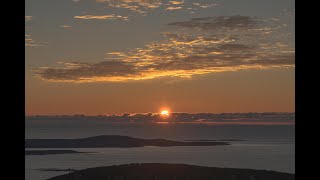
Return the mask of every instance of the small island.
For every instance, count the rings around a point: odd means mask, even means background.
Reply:
[[[294,180],[296,175],[292,174],[272,171],[263,170],[241,169],[230,168],[226,168],[206,167],[182,164],[172,164],[150,163],[145,163],[141,164],[136,164],[116,165],[112,166],[91,168],[82,170],[78,170],[68,174],[57,176],[47,180]]]
[[[87,138],[73,139],[26,139],[25,142],[26,148],[112,148],[126,148],[133,147],[156,146],[160,147],[181,146],[208,146],[227,145],[231,145],[227,142],[217,142],[219,141],[209,142],[198,141],[186,142],[177,141],[162,139],[147,139],[135,138],[127,136],[113,135],[103,135],[97,136]]]
[[[72,150],[25,150],[25,155],[43,155],[58,154],[67,154],[82,153],[87,153],[85,152],[80,152]]]

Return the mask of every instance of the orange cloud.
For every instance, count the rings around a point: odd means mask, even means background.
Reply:
[[[73,82],[77,83],[90,82],[120,82],[153,79],[163,77],[191,78],[196,75],[250,69],[286,68],[295,66],[295,49],[290,44],[290,40],[280,32],[281,28],[278,24],[271,25],[255,18],[244,16],[222,16],[220,17],[214,17],[198,18],[187,21],[170,23],[169,25],[177,27],[177,32],[170,32],[162,33],[165,39],[156,43],[147,44],[144,48],[139,48],[121,52],[110,52],[106,54],[105,61],[94,63],[80,63],[74,62],[61,64],[64,66],[57,68],[52,68],[48,67],[33,70],[41,79],[53,82]],[[180,27],[185,28],[189,28],[189,31],[179,32]]]
[[[117,19],[124,20],[128,20],[128,17],[118,15],[112,14],[108,15],[88,15],[78,16],[74,16],[75,19],[81,19],[88,20],[92,19],[101,20],[105,20],[112,19],[110,20]]]

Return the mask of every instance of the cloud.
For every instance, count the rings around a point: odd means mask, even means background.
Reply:
[[[43,46],[41,45],[36,43],[35,40],[32,39],[31,35],[27,34],[25,36],[25,46],[28,47],[34,47]]]
[[[219,4],[214,3],[208,4],[194,3],[193,4],[193,5],[198,7],[201,8],[208,8],[213,7],[219,5]]]
[[[43,45],[38,43],[34,40],[31,38],[25,38],[25,46],[28,47],[36,47],[45,46]]]
[[[112,20],[117,19],[124,20],[128,20],[128,17],[112,14],[108,15],[88,15],[78,16],[74,16],[75,19],[80,19],[89,20],[93,19],[100,20]]]
[[[130,11],[133,13],[141,14],[145,15],[152,11],[153,10],[157,9],[164,10],[176,10],[180,9],[182,10],[191,11],[195,5],[191,1],[177,0],[124,0],[96,0],[97,3],[100,3],[106,5],[106,8],[125,9]],[[209,3],[205,4],[202,2],[198,2],[200,3],[196,3],[196,7],[203,8],[207,8],[212,7],[218,4],[213,3]]]
[[[25,16],[25,21],[31,21],[33,17],[34,16]]]
[[[162,0],[96,0],[96,2],[100,3],[104,3],[107,7],[112,8],[122,9],[126,9],[136,13],[144,14],[148,12],[145,11],[147,11],[158,8],[162,5]]]
[[[34,72],[42,79],[55,82],[73,82],[77,83],[86,82],[122,82],[136,80],[143,80],[164,77],[168,77],[191,78],[196,75],[239,70],[295,67],[295,50],[292,44],[292,40],[290,35],[284,33],[283,28],[285,27],[280,22],[268,19],[260,19],[255,17],[241,16],[220,16],[216,17],[207,17],[191,19],[187,21],[175,22],[168,24],[177,28],[172,32],[163,32],[164,40],[157,42],[148,44],[144,47],[120,52],[110,52],[106,54],[105,60],[97,63],[63,63],[61,68],[43,68],[35,69]]]
[[[60,25],[61,28],[66,29],[71,29],[73,27],[69,25]]]
[[[295,113],[270,113],[223,113],[219,114],[207,113],[171,113],[169,117],[166,118],[166,123],[170,122],[170,124],[195,124],[214,125],[218,124],[231,125],[273,125],[295,125]],[[164,122],[163,118],[160,114],[156,113],[126,113],[124,114],[109,115],[89,116],[82,115],[66,116],[26,116],[28,122],[36,123],[41,121],[49,123],[52,122],[65,122],[67,121],[88,122],[89,119],[91,123],[99,123],[100,126],[102,121],[105,124],[151,124]]]
[[[184,0],[182,1],[169,1],[170,4],[177,5],[184,4]]]
[[[42,68],[34,71],[44,79],[51,79],[55,81],[70,82],[81,82],[92,81],[93,79],[97,79],[101,78],[101,80],[116,81],[124,79],[125,77],[129,77],[135,75],[137,71],[134,66],[129,63],[125,62],[117,61],[103,61],[105,62],[93,63],[79,63],[75,62],[65,63],[60,63],[65,67],[61,68]]]
[[[26,23],[25,30],[25,47],[36,47],[43,46],[43,45],[36,42],[31,35],[31,27],[29,25],[30,22],[33,18],[33,16],[25,16],[25,25]]]
[[[221,29],[225,28],[230,29],[251,29],[255,27],[260,22],[255,19],[254,17],[235,15],[237,16],[226,16],[210,17],[198,18],[194,18],[188,21],[177,22],[169,23],[169,25],[179,26],[184,27],[192,27],[202,29],[210,29],[208,30],[217,29]]]
[[[175,10],[182,9],[182,7],[167,7],[166,10]]]

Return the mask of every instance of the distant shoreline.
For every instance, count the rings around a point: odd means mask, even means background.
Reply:
[[[273,171],[261,170],[247,169],[225,168],[209,167],[181,164],[150,163],[143,163],[141,164],[133,164],[115,165],[111,166],[90,168],[82,170],[76,170],[70,173],[47,179],[50,180],[113,180],[117,179],[126,180],[179,180],[207,180],[211,179],[228,180],[239,180],[243,179],[254,180],[295,180],[295,174],[286,173]]]
[[[227,142],[220,142],[216,141],[212,142],[196,141],[188,142],[180,141],[176,141],[164,139],[147,139],[135,138],[127,136],[113,135],[100,135],[102,136],[97,136],[85,138],[75,139],[25,139],[25,147],[28,148],[112,148],[110,147],[117,148],[142,147],[149,146],[167,147],[176,146],[210,146],[227,145],[231,144]]]
[[[194,140],[190,139],[185,140],[183,141],[204,141],[202,142],[209,141],[207,142],[216,141],[222,142],[229,141],[235,141],[233,142],[238,141],[245,141],[247,140],[237,139],[192,139]]]
[[[65,169],[51,168],[41,168],[36,170],[43,171],[50,171],[59,172],[63,171],[70,172],[76,171],[76,169],[73,169],[69,168]]]
[[[86,152],[80,152],[72,150],[25,150],[25,155],[44,155],[59,154],[71,154],[84,153],[88,153]]]

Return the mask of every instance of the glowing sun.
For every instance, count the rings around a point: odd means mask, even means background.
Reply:
[[[168,116],[169,115],[169,111],[167,110],[162,110],[160,114],[163,116]]]

